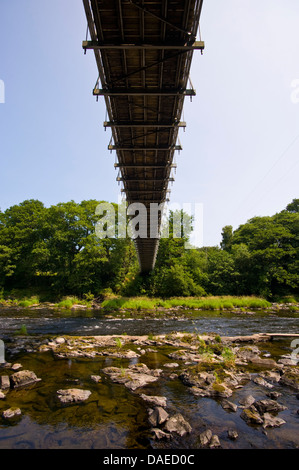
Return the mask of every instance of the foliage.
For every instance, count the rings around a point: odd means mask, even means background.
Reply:
[[[260,297],[271,299],[288,298],[296,300],[299,289],[299,199],[295,199],[282,211],[270,217],[254,217],[234,231],[229,224],[222,229],[222,240],[220,246],[186,249],[192,227],[192,218],[181,212],[170,212],[167,223],[169,237],[161,238],[154,271],[146,276],[140,274],[133,241],[128,238],[118,238],[118,228],[115,238],[98,239],[95,229],[99,216],[95,213],[99,201],[91,200],[78,203],[71,201],[46,207],[39,200],[29,199],[0,213],[0,299],[14,302],[19,299],[25,307],[48,298],[62,299],[60,305],[70,308],[74,302],[90,302],[100,299],[107,308],[149,308],[163,306],[180,306],[215,309],[249,306],[253,308],[265,306]],[[180,218],[182,222],[180,235],[175,222]],[[115,211],[118,217],[117,205],[114,204]],[[128,297],[135,297],[129,301]]]

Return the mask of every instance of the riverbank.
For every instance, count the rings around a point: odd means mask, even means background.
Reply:
[[[229,310],[241,312],[251,310],[266,310],[270,311],[287,310],[295,312],[299,311],[299,303],[294,298],[282,299],[276,302],[270,302],[263,298],[252,296],[222,296],[200,297],[178,297],[166,299],[143,297],[131,297],[131,298],[112,295],[107,298],[87,299],[79,299],[73,296],[69,296],[54,302],[40,302],[38,297],[20,298],[22,299],[9,298],[0,300],[0,308],[41,309],[67,309],[71,310],[86,309],[101,309],[108,312],[111,311],[133,312],[151,311],[157,314],[170,310],[176,310],[181,309],[213,311]]]
[[[0,405],[0,422],[2,430],[17,426],[29,416],[31,421],[51,424],[51,439],[46,435],[45,440],[33,441],[32,446],[64,447],[66,442],[61,433],[61,423],[68,423],[67,436],[73,428],[86,433],[88,425],[94,430],[87,441],[88,432],[80,443],[82,447],[93,447],[112,448],[116,445],[122,448],[142,447],[147,448],[249,448],[299,447],[297,428],[298,421],[299,366],[291,348],[287,350],[265,335],[235,336],[173,332],[168,334],[157,335],[45,336],[15,336],[6,342],[7,362],[0,369],[0,382],[2,386]],[[118,442],[109,427],[118,422],[120,414],[130,432],[130,439],[123,440],[118,430]],[[107,424],[106,441],[102,441],[94,431],[103,420]],[[12,438],[7,441],[11,448],[17,448]],[[81,446],[68,438],[68,445]]]

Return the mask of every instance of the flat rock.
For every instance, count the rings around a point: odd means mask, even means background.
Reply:
[[[167,405],[167,401],[166,397],[160,396],[150,396],[143,394],[141,394],[140,397],[145,401],[150,404],[155,405],[161,407],[166,407]]]
[[[158,428],[152,428],[152,430],[151,430],[153,434],[155,439],[158,440],[167,439],[167,440],[171,439],[171,435],[170,434],[165,432]]]
[[[97,383],[101,381],[101,376],[95,375],[91,375],[91,377],[90,377],[93,382]]]
[[[76,403],[84,401],[88,399],[91,394],[92,393],[88,390],[76,389],[61,389],[57,391],[57,395],[60,402],[64,404],[71,403]]]
[[[240,405],[244,407],[245,408],[249,407],[251,405],[255,402],[255,398],[251,395],[246,395],[246,396],[240,399],[239,401]]]
[[[16,388],[26,386],[40,381],[41,379],[37,377],[35,373],[32,371],[26,370],[22,370],[24,371],[20,371],[16,372],[10,376],[10,381],[12,388]]]

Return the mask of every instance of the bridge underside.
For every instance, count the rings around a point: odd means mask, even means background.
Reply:
[[[168,200],[168,184],[173,181],[174,152],[181,147],[177,144],[179,128],[185,127],[185,123],[180,121],[185,96],[195,95],[194,89],[187,89],[193,50],[204,48],[203,42],[195,42],[203,0],[83,0],[91,40],[83,41],[83,48],[94,50],[99,73],[99,77],[93,92],[95,96],[104,96],[108,116],[103,126],[111,128],[112,136],[108,149],[116,151],[117,157],[118,181],[122,182],[128,205],[139,201],[149,209],[151,203],[163,204]],[[135,238],[141,273],[151,271],[154,267],[159,244],[159,236],[150,239],[149,216],[145,221],[147,225],[147,238]]]

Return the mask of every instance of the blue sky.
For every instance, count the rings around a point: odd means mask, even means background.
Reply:
[[[298,198],[299,150],[299,88],[299,2],[295,0],[226,0],[205,0],[202,12],[201,34],[206,46],[204,54],[195,51],[191,71],[191,79],[197,94],[191,103],[186,99],[183,118],[187,123],[186,132],[179,132],[183,150],[176,158],[178,166],[170,198],[173,203],[203,203],[203,245],[215,245],[220,243],[222,226],[231,224],[234,229],[255,215],[271,215],[282,210],[294,198]],[[92,50],[84,55],[81,45],[86,33],[86,21],[82,0],[52,0],[48,2],[37,0],[2,0],[0,4],[0,78],[5,87],[5,102],[0,104],[0,206],[1,210],[30,198],[40,199],[46,206],[71,200],[97,199],[117,202],[119,193],[114,166],[115,156],[107,150],[111,131],[105,132],[102,125],[105,118],[104,101],[93,98],[92,90],[97,78],[97,70]]]

